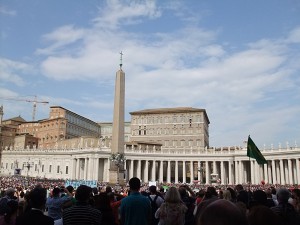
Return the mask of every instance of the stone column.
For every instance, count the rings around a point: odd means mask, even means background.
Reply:
[[[152,178],[151,177],[152,181],[156,181],[156,162],[154,159],[152,162],[152,176],[151,174]]]
[[[169,159],[167,162],[167,182],[170,183],[171,181],[171,163]]]
[[[190,161],[190,183],[192,184],[194,180],[194,172],[193,161]]]
[[[130,169],[129,174],[130,178],[129,178],[130,180],[133,176],[134,178],[134,162],[133,158],[130,162]]]
[[[277,183],[276,174],[276,169],[275,160],[272,160],[272,183],[275,184]]]
[[[217,172],[216,161],[213,161],[213,173],[216,174]]]
[[[292,167],[292,163],[291,159],[288,159],[288,171],[289,177],[288,175],[289,179],[289,184],[293,184],[294,183],[293,180],[293,174]]]
[[[280,163],[278,160],[277,162],[275,161],[276,172],[276,176],[277,182],[279,185],[281,183],[281,179],[280,174],[281,174],[280,169]]]
[[[223,175],[225,175],[224,172],[224,161],[221,161],[220,164],[221,169],[220,167],[221,171],[221,184],[226,184],[225,176]]]
[[[268,172],[268,164],[263,164],[264,176],[264,181],[267,183],[269,183]]]
[[[72,173],[70,177],[72,178],[70,179],[76,179],[76,158],[72,159]]]
[[[209,184],[210,183],[209,178],[209,172],[210,174],[209,167],[209,161],[207,161],[205,162],[206,170],[206,182],[204,183]]]
[[[285,182],[284,172],[284,168],[283,159],[281,159],[280,162],[280,180],[282,185],[283,185],[287,184]]]
[[[84,171],[84,175],[83,179],[86,180],[87,180],[87,174],[88,162],[87,158],[85,158]]]
[[[163,160],[161,160],[159,164],[159,182],[163,182]]]
[[[296,166],[297,180],[297,184],[300,184],[300,165],[299,158],[296,158]]]
[[[198,161],[198,167],[197,174],[197,178],[199,182],[200,183],[201,183],[201,179],[202,180],[200,171],[201,167],[201,163],[202,162]]]
[[[182,169],[183,173],[183,181],[181,182],[186,183],[186,165],[184,160],[183,162],[183,171]]]
[[[239,174],[239,161],[234,161],[235,169],[234,167],[235,171],[235,183],[238,184],[240,183]]]
[[[97,156],[94,160],[94,179],[98,181],[99,179],[99,159]]]
[[[76,167],[76,172],[75,179],[80,179],[80,158],[77,158]]]
[[[244,179],[243,178],[243,166],[242,161],[239,161],[239,182],[242,183],[243,183]]]
[[[232,162],[230,159],[228,162],[228,166],[229,180],[229,184],[233,185],[232,184],[234,183],[232,177]]]
[[[147,182],[148,182],[149,178],[148,176],[149,172],[149,161],[147,160],[146,159],[145,164],[144,177],[144,181]]]
[[[141,176],[141,160],[138,160],[137,169],[137,176],[139,179],[143,178]]]
[[[178,183],[178,168],[179,170],[178,166],[178,162],[176,159],[175,164],[175,183]]]

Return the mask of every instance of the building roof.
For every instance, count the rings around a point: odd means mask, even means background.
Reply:
[[[27,121],[20,116],[16,116],[18,117],[15,117],[8,119],[3,120],[3,122],[6,121],[11,121],[22,122],[22,123]]]
[[[152,114],[177,113],[181,113],[198,112],[202,112],[204,113],[206,118],[208,122],[209,123],[210,123],[205,109],[196,108],[190,107],[177,107],[173,108],[164,108],[146,109],[138,111],[130,112],[131,115],[137,115],[148,114]]]

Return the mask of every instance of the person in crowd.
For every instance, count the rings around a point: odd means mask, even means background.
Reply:
[[[203,210],[197,219],[195,224],[198,225],[247,225],[247,222],[246,215],[241,212],[236,206],[235,204],[229,201],[223,199],[219,199],[219,200],[214,201],[207,205]]]
[[[267,204],[267,196],[265,192],[261,190],[256,190],[253,192],[253,196],[252,199],[249,203],[249,208],[260,205],[266,206]]]
[[[249,199],[249,194],[245,189],[244,191],[244,187],[240,184],[239,184],[235,187],[237,194],[237,202],[241,201],[242,202],[248,207]]]
[[[114,192],[111,192],[107,193],[107,194],[110,200],[110,206],[111,206],[115,221],[115,224],[119,225],[120,224],[119,219],[119,208],[121,204],[121,200],[117,200],[115,197],[115,193]]]
[[[185,225],[193,225],[194,223],[194,211],[196,198],[195,194],[188,185],[181,185],[178,190],[180,194],[181,198],[182,201],[184,202],[188,209],[186,212],[185,217]]]
[[[45,206],[46,200],[46,196],[47,194],[46,189],[39,187],[35,187],[29,194],[29,201],[30,209],[29,209],[22,215],[17,217],[16,221],[16,225],[54,225],[54,221],[51,217],[44,215]]]
[[[229,201],[231,201],[232,200],[231,193],[230,191],[226,189],[226,190],[223,191],[223,199]]]
[[[278,204],[277,196],[276,192],[277,192],[275,187],[273,186],[270,187],[271,189],[272,198],[273,200],[276,207]]]
[[[2,215],[6,214],[9,210],[9,208],[7,204],[10,201],[15,201],[18,199],[15,196],[15,192],[16,192],[14,188],[8,188],[5,192],[4,198],[3,196],[0,200],[0,215]]]
[[[14,201],[11,201],[7,202],[8,211],[7,212],[5,215],[0,216],[0,225],[15,225],[16,221],[17,214],[18,210],[18,202],[13,200]]]
[[[266,206],[270,208],[275,206],[275,203],[272,197],[272,191],[269,187],[265,192],[267,196]]]
[[[121,224],[124,225],[150,225],[149,221],[151,221],[151,207],[149,199],[146,197],[141,195],[139,191],[141,186],[140,178],[134,177],[129,180],[130,192],[129,196],[126,197],[121,200],[120,211],[120,216]]]
[[[57,188],[57,187],[52,190],[52,196],[47,198],[46,205],[47,210],[48,208],[48,216],[49,216],[55,220],[57,220],[61,218],[62,216],[62,212],[61,208],[64,202],[65,203],[67,201],[71,201],[72,195],[66,188],[64,190],[67,195],[62,197],[60,196],[61,192],[60,188]]]
[[[292,190],[292,204],[297,212],[300,213],[300,189],[296,189],[298,188]]]
[[[247,216],[248,221],[249,225],[284,225],[284,224],[281,218],[276,214],[268,207],[263,205],[256,205],[258,206],[251,207]]]
[[[229,187],[225,190],[231,191],[230,192],[231,196],[231,200],[230,201],[235,203],[237,201],[236,194],[236,193],[233,188]]]
[[[208,187],[205,194],[203,199],[200,204],[199,204],[197,208],[197,212],[195,212],[195,219],[197,216],[198,218],[200,214],[207,205],[219,199],[218,196],[218,195],[215,188],[213,187]]]
[[[187,207],[182,200],[180,195],[179,192],[176,187],[170,187],[166,193],[165,196],[165,201],[155,213],[155,217],[159,219],[159,224],[168,224],[180,225],[184,225],[185,223],[185,215],[188,209]]]
[[[96,195],[94,195],[94,207],[100,211],[102,215],[102,224],[105,225],[116,225],[115,220],[115,219],[112,208],[111,209],[110,200],[108,194],[104,192],[101,193]]]
[[[76,200],[76,204],[72,207],[65,209],[62,214],[63,222],[64,225],[81,225],[85,224],[94,225],[101,225],[102,223],[102,216],[100,211],[92,207],[89,203],[90,198],[92,194],[92,188],[85,185],[80,185],[77,189],[75,195]]]
[[[157,192],[157,190],[156,186],[152,185],[149,188],[149,193],[148,197],[151,203],[152,216],[151,221],[151,225],[157,225],[159,221],[156,217],[155,219],[155,213],[157,210],[161,205],[164,201],[159,195]]]
[[[281,217],[285,225],[299,225],[300,223],[300,216],[296,211],[294,208],[288,201],[290,197],[290,193],[288,189],[284,188],[280,188],[277,192],[277,196],[278,204],[277,206],[271,208],[271,209],[273,212]]]

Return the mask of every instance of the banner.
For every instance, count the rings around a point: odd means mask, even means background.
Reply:
[[[69,186],[73,186],[75,188],[73,189],[77,189],[80,185],[85,185],[93,188],[96,187],[97,187],[97,181],[95,180],[66,180],[65,185],[65,187]]]

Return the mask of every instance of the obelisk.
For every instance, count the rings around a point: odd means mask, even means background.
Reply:
[[[124,152],[124,122],[125,100],[125,74],[122,69],[122,57],[124,53],[120,52],[120,67],[116,74],[115,86],[114,105],[113,123],[112,132],[112,136],[111,153],[116,154],[120,153],[123,154]],[[114,162],[110,162],[109,179],[110,183],[117,183],[118,180],[120,184],[124,184],[124,170],[122,165],[119,169],[112,163]],[[116,178],[119,176],[119,179]]]

